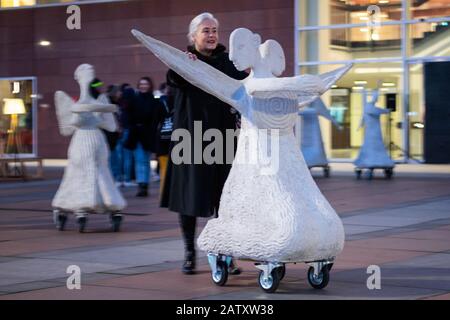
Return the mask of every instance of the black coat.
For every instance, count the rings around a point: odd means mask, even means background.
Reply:
[[[139,142],[147,152],[157,152],[157,140],[159,139],[158,126],[161,121],[164,114],[164,107],[158,99],[155,99],[152,93],[137,93],[133,102],[129,107],[129,136],[124,146],[128,149],[134,150]]]
[[[224,164],[207,164],[203,162],[199,164],[174,164],[170,158],[167,171],[166,179],[161,200],[161,206],[184,215],[204,217],[210,217],[217,212],[223,187],[231,168],[231,164],[227,164],[224,158]],[[202,121],[202,133],[211,128],[219,129],[223,133],[225,149],[225,129],[236,129],[236,115],[231,112],[231,107],[213,96],[190,84],[170,69],[167,76],[167,83],[174,89],[174,130],[182,128],[187,130],[191,133],[192,159],[194,155],[194,121]],[[225,47],[219,44],[211,56],[207,57],[200,54],[191,46],[187,50],[196,54],[198,58],[231,77],[241,80],[247,77],[247,73],[238,71],[230,61]],[[211,142],[203,142],[203,150],[207,145]],[[173,148],[173,142],[170,147]]]

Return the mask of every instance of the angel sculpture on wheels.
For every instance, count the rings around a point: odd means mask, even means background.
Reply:
[[[340,128],[339,123],[331,116],[330,112],[320,97],[318,98],[308,106],[302,109],[298,114],[302,116],[301,129],[301,150],[305,160],[309,168],[318,167],[322,167],[324,171],[324,176],[329,177],[330,168],[328,164],[328,160],[326,156],[322,138],[322,135],[319,120],[319,115],[332,122],[336,127]]]
[[[232,257],[255,261],[260,272],[258,280],[262,290],[274,293],[284,275],[286,262],[306,262],[311,264],[308,274],[309,283],[316,288],[326,287],[333,260],[343,249],[345,235],[341,220],[318,189],[302,156],[293,129],[298,115],[298,108],[310,103],[324,92],[352,66],[349,65],[319,76],[305,75],[288,78],[277,78],[285,69],[285,58],[281,46],[275,40],[269,40],[261,44],[261,37],[247,29],[240,28],[233,31],[230,38],[230,59],[239,70],[252,69],[249,77],[241,81],[235,80],[198,60],[193,60],[186,54],[164,43],[135,30],[131,33],[170,68],[194,85],[226,102],[239,111],[242,116],[241,128],[236,155],[222,193],[217,219],[210,219],[198,239],[199,248],[207,252],[213,280],[217,285],[224,285],[227,280],[227,265]],[[251,156],[271,153],[268,161],[242,161]]]
[[[357,158],[353,163],[356,167],[355,171],[358,179],[360,179],[362,173],[362,169],[368,169],[368,178],[372,179],[374,169],[383,169],[387,179],[391,178],[393,174],[393,168],[395,167],[395,163],[389,155],[384,144],[381,130],[380,117],[383,114],[387,114],[391,112],[391,110],[378,107],[375,106],[379,97],[379,90],[378,88],[373,91],[371,102],[367,99],[367,91],[364,91],[363,97],[364,101],[364,109],[360,127],[364,126],[364,141]]]
[[[68,163],[61,183],[52,203],[54,219],[58,229],[63,231],[67,220],[67,213],[74,213],[77,219],[80,232],[84,232],[88,213],[110,213],[112,227],[115,232],[119,230],[122,219],[120,212],[126,206],[126,202],[115,185],[108,164],[109,152],[105,137],[100,128],[113,132],[117,129],[115,120],[112,113],[116,110],[116,106],[111,104],[105,96],[101,96],[96,100],[89,93],[89,85],[95,77],[95,71],[91,65],[83,64],[78,67],[75,72],[75,78],[80,86],[80,99],[76,102],[64,92],[60,91],[55,93],[55,103],[60,132],[64,136],[73,136],[68,151]]]

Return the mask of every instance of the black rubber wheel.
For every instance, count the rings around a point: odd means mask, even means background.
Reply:
[[[368,172],[368,180],[372,180],[373,178],[373,169],[370,169]]]
[[[356,176],[357,180],[360,180],[361,178],[362,171],[358,169],[359,170],[354,171],[356,172]]]
[[[224,286],[226,283],[228,279],[228,269],[227,264],[223,261],[218,261],[217,264],[217,269],[216,273],[212,273],[212,279],[215,284],[219,286]]]
[[[279,279],[280,281],[285,277],[286,269],[285,265],[283,265],[279,267],[274,270],[277,270]]]
[[[330,169],[331,168],[328,167],[324,168],[324,176],[325,178],[329,178],[330,176]]]
[[[79,231],[80,233],[84,233],[87,222],[87,218],[85,217],[81,217],[77,219],[77,221],[79,225]]]
[[[269,293],[274,293],[277,289],[279,285],[281,280],[279,276],[280,275],[280,271],[276,270],[279,268],[274,268],[266,281],[264,278],[264,272],[261,270],[258,277],[258,281],[259,285],[264,292]]]
[[[67,220],[67,216],[65,215],[59,214],[57,217],[57,230],[62,231],[64,231]]]
[[[310,267],[308,271],[308,281],[311,286],[316,289],[321,289],[325,288],[328,284],[329,280],[329,270],[332,268],[328,266],[330,265],[325,265],[320,272],[317,277],[314,274],[314,268]]]
[[[112,228],[113,232],[119,232],[120,228],[123,218],[122,216],[118,215],[113,215],[111,218]]]
[[[393,174],[393,170],[390,168],[386,169],[385,170],[385,175],[386,179],[391,179]]]

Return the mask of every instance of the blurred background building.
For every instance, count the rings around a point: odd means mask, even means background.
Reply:
[[[118,0],[112,1],[0,0],[0,154],[9,152],[6,143],[12,116],[3,112],[3,98],[15,98],[24,100],[26,112],[18,115],[17,134],[21,140],[21,154],[36,155],[47,158],[66,158],[68,139],[59,136],[53,103],[53,93],[57,90],[64,90],[76,98],[78,94],[77,84],[73,79],[73,71],[80,63],[90,63],[96,67],[98,77],[106,84],[134,83],[143,75],[151,76],[157,85],[164,81],[166,68],[131,36],[130,29],[136,28],[181,49],[187,46],[186,34],[189,22],[198,13],[208,11],[214,13],[221,23],[221,40],[227,45],[230,32],[237,27],[246,27],[260,34],[263,39],[272,38],[278,40],[285,50],[287,62],[286,76],[307,73],[322,73],[346,63],[353,63],[353,69],[322,97],[342,126],[341,131],[324,121],[321,125],[327,152],[332,161],[350,161],[355,158],[363,139],[363,129],[358,129],[362,113],[363,90],[371,91],[381,82],[380,106],[392,109],[390,116],[384,116],[383,123],[385,142],[395,160],[443,163],[450,163],[450,30],[450,0],[210,0]],[[66,26],[67,6],[75,3],[81,7],[81,30],[69,30]]]

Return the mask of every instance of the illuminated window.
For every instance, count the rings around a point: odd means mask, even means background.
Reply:
[[[0,0],[0,7],[14,7],[31,6],[36,5],[36,0]]]
[[[52,5],[65,4],[73,2],[86,2],[90,3],[95,2],[105,2],[105,0],[0,0],[0,8],[14,8],[31,6],[48,5]],[[113,1],[118,1],[116,0],[110,0]]]

